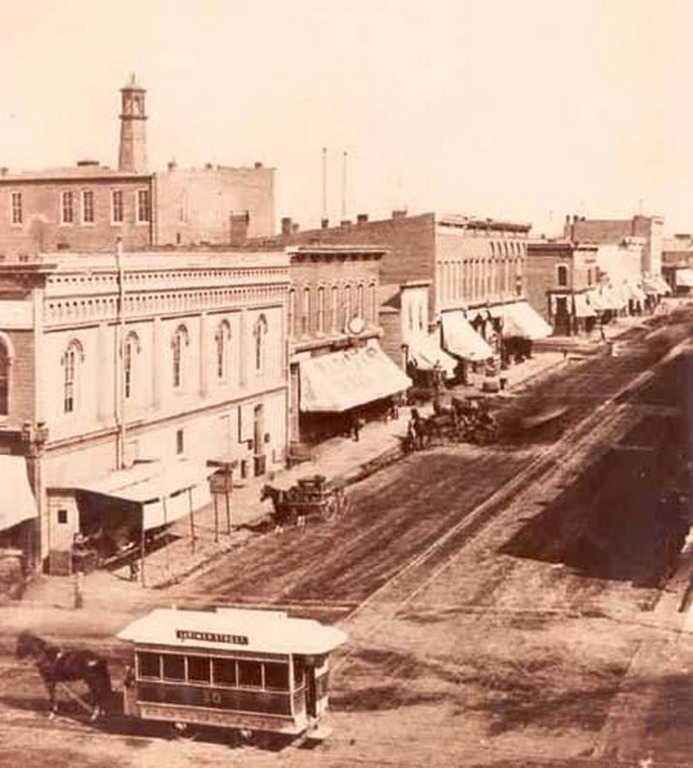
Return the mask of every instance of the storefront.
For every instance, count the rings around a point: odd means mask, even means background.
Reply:
[[[449,381],[455,378],[458,361],[441,347],[440,340],[440,331],[413,339],[406,347],[406,359],[407,373],[412,379],[416,386],[434,388],[436,375],[441,375],[444,381]]]
[[[466,380],[469,364],[475,367],[486,363],[492,360],[494,356],[494,351],[490,344],[477,332],[467,318],[462,310],[453,310],[442,313],[441,319],[444,348],[459,361],[457,379]]]
[[[392,407],[393,399],[408,389],[412,383],[411,379],[386,355],[374,339],[362,346],[351,346],[343,350],[301,360],[299,365],[300,407],[301,433],[308,442],[317,442],[328,437],[352,432],[359,423],[386,415]]]
[[[13,588],[18,587],[28,566],[35,540],[38,515],[36,502],[28,482],[26,462],[24,456],[0,455],[0,476],[3,480],[0,484],[0,592],[12,592]]]
[[[502,342],[501,349],[502,362],[507,365],[511,362],[520,362],[531,355],[533,341],[551,336],[552,331],[551,327],[525,300],[491,307],[492,316],[499,318]]]

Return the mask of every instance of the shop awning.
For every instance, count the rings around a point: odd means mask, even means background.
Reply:
[[[409,388],[412,382],[382,350],[376,342],[363,347],[349,349],[300,361],[300,409],[305,412],[340,412],[396,394]]]
[[[141,507],[143,526],[146,530],[168,524],[211,503],[209,484],[209,477],[216,471],[214,467],[210,467],[182,460],[168,464],[158,462],[136,465],[129,469],[116,471],[106,476],[78,485],[79,490],[119,499]]]
[[[634,284],[630,282],[626,282],[624,285],[626,297],[630,300],[639,302],[643,302],[647,299],[645,292],[641,288]]]
[[[682,269],[677,269],[675,273],[675,282],[677,287],[693,288],[693,269],[687,268]]]
[[[643,289],[646,294],[660,296],[671,293],[671,289],[661,276],[657,275],[644,275],[642,279]],[[678,273],[682,271],[692,271],[690,270],[677,270],[677,281],[678,279]]]
[[[447,351],[459,357],[475,361],[487,360],[493,356],[493,350],[487,343],[472,327],[461,310],[455,310],[442,313],[442,324],[444,344]]]
[[[591,306],[598,312],[609,311],[617,311],[625,307],[625,302],[622,297],[616,294],[616,292],[607,286],[601,286],[587,292]]]
[[[575,316],[579,318],[584,318],[597,316],[593,307],[591,306],[585,293],[579,293],[574,295],[574,300]]]
[[[22,456],[0,455],[0,530],[6,530],[26,520],[37,517],[37,508],[35,499],[30,487],[27,474],[26,459]]]
[[[505,338],[517,337],[535,340],[548,337],[552,332],[552,327],[525,301],[502,305],[503,328],[502,333]]]
[[[431,370],[438,363],[447,377],[452,377],[457,364],[456,360],[441,348],[439,341],[439,334],[438,332],[412,340],[409,345],[409,357],[420,370]]]

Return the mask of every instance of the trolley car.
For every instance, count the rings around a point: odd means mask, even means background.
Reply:
[[[212,726],[238,730],[242,733],[256,731],[324,738],[329,732],[320,722],[328,703],[328,673],[330,653],[347,640],[343,631],[307,619],[289,618],[285,612],[218,608],[214,611],[157,609],[127,626],[116,636],[133,644],[134,662],[126,679],[123,698],[124,714],[143,719],[170,722],[183,733],[189,726]]]

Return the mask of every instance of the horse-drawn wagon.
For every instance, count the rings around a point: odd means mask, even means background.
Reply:
[[[413,413],[408,440],[410,447],[427,447],[435,442],[439,444],[467,442],[480,445],[490,444],[498,440],[499,432],[497,423],[484,397],[467,396],[463,399],[453,397],[450,406],[445,407],[441,406],[436,407],[433,414],[427,417],[420,417],[417,411]]]
[[[349,503],[343,485],[339,483],[329,482],[323,475],[314,475],[298,479],[296,484],[285,490],[266,485],[261,490],[260,500],[271,499],[273,506],[273,519],[278,526],[289,525],[302,525],[311,520],[327,520],[346,511]]]

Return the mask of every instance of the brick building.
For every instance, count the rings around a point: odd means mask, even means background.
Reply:
[[[209,502],[207,460],[238,462],[240,474],[258,475],[285,461],[287,397],[285,316],[289,281],[289,258],[284,252],[255,254],[208,250],[166,253],[47,255],[33,261],[0,264],[0,454],[8,479],[0,505],[3,542],[22,546],[38,561],[62,568],[75,532],[86,527],[110,527],[119,520],[125,527],[151,529]],[[40,524],[35,526],[30,504],[17,509],[13,499],[21,491],[25,498],[27,471],[36,500]]]
[[[617,245],[629,238],[643,238],[642,260],[639,270],[646,276],[661,276],[662,245],[664,218],[657,216],[634,215],[631,219],[588,219],[576,216],[566,216],[563,235],[565,239],[574,242]]]
[[[0,256],[7,259],[28,258],[42,252],[70,251],[111,252],[118,237],[126,250],[131,251],[154,245],[232,244],[240,242],[247,235],[271,235],[274,228],[274,170],[259,163],[251,168],[233,168],[209,165],[202,169],[179,170],[172,162],[165,171],[153,173],[148,170],[147,161],[145,90],[132,78],[121,92],[119,163],[115,170],[92,160],[82,160],[74,167],[15,173],[0,168]]]
[[[347,431],[356,419],[366,419],[386,412],[391,397],[407,388],[410,382],[382,351],[378,340],[382,335],[378,314],[379,268],[387,249],[379,246],[347,245],[294,245],[287,248],[290,259],[290,286],[288,302],[287,327],[289,342],[289,434],[292,442],[314,442],[333,434]]]
[[[395,286],[416,281],[429,281],[426,326],[431,335],[426,344],[426,355],[412,346],[408,352],[410,361],[425,367],[431,354],[431,344],[445,347],[462,361],[478,362],[492,357],[502,343],[506,358],[514,354],[529,341],[548,332],[544,323],[525,301],[524,269],[527,242],[530,225],[457,215],[424,214],[408,216],[405,211],[394,211],[390,219],[370,222],[366,215],[359,215],[355,223],[345,221],[339,226],[300,232],[289,219],[282,220],[282,233],[273,242],[285,244],[366,244],[388,248],[382,259],[380,279],[383,285]],[[391,352],[392,359],[400,364],[401,356],[396,349]]]

